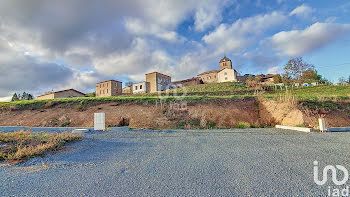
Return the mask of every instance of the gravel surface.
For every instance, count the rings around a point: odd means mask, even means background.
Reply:
[[[318,186],[313,181],[313,161],[317,160],[321,170],[326,165],[342,165],[350,170],[350,133],[307,133],[274,129],[252,129],[177,131],[128,130],[127,128],[113,129],[108,132],[97,132],[85,134],[83,141],[69,144],[66,151],[33,159],[21,164],[13,166],[1,165],[0,170],[0,196],[149,196],[327,196],[328,186],[333,186],[330,180],[323,186]]]

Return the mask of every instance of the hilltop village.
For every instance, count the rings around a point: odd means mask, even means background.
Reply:
[[[201,84],[215,83],[232,82],[243,82],[247,79],[249,75],[240,76],[235,69],[233,69],[231,60],[225,56],[219,61],[219,69],[212,70],[198,74],[197,76],[192,78],[179,81],[172,81],[171,76],[161,73],[157,72],[153,72],[145,74],[145,79],[144,81],[132,84],[123,88],[122,82],[115,80],[102,81],[97,83],[95,92],[97,97],[107,97],[124,95],[133,94],[152,93],[160,91],[164,91],[168,89],[180,88],[188,86],[193,86]],[[50,92],[39,96],[36,98],[40,100],[43,99],[65,98],[74,97],[84,97],[85,94],[76,90],[72,89],[68,89],[55,92]],[[266,82],[273,81],[273,75],[266,75],[263,80]]]

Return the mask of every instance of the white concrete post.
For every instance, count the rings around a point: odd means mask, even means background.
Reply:
[[[105,131],[105,113],[94,113],[94,130],[97,131]]]
[[[323,132],[327,131],[327,126],[326,128],[325,119],[323,118],[319,118],[319,127],[321,132]]]

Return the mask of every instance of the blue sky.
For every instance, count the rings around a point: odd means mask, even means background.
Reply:
[[[25,1],[15,0],[4,0],[0,6],[0,100],[8,99],[14,92],[30,92],[37,95],[53,90],[72,88],[85,92],[92,92],[97,81],[111,79],[136,82],[144,80],[144,73],[158,71],[168,74],[175,80],[190,78],[201,72],[218,68],[218,61],[225,55],[232,59],[234,68],[242,74],[278,73],[283,71],[283,65],[292,57],[301,56],[309,63],[314,64],[319,73],[331,81],[336,82],[339,77],[348,77],[350,73],[350,2],[345,0],[314,1],[260,0],[143,0],[118,1],[106,0],[97,2],[80,0]]]

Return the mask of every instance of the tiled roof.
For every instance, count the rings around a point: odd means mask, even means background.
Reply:
[[[38,97],[47,95],[55,93],[59,93],[69,91],[73,91],[80,94],[85,95],[85,94],[81,92],[74,89],[68,89],[59,91],[54,92],[50,92],[39,96]]]
[[[220,60],[220,64],[222,62],[228,61],[232,61],[230,59],[225,56]]]
[[[214,73],[218,73],[220,71],[218,70],[213,70],[205,72],[204,72],[200,74],[198,74],[198,76],[206,74]]]

